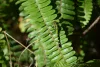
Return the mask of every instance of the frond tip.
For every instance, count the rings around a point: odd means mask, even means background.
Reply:
[[[86,27],[84,26],[88,24],[91,17],[92,11],[93,9],[92,0],[78,0],[78,7],[79,5],[78,10],[78,16],[79,22],[81,22],[82,26],[83,27],[81,28]]]

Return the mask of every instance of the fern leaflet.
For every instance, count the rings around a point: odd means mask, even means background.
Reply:
[[[78,7],[79,5],[78,10],[78,14],[77,12],[79,20],[79,22],[82,24],[82,28],[86,26],[84,25],[87,25],[88,24],[91,17],[93,7],[92,4],[92,0],[78,0]]]

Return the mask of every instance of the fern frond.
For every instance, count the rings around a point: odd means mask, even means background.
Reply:
[[[62,48],[61,49],[61,53],[62,53],[65,60],[68,64],[73,65],[71,64],[76,63],[77,59],[78,58],[74,56],[75,52],[75,50],[74,52],[72,46],[71,48],[72,43],[70,42],[68,42],[68,38],[66,38],[65,31],[64,32],[63,28],[61,28],[60,35],[60,43]]]
[[[78,0],[78,4],[79,8],[78,7],[78,12],[77,15],[78,13],[79,22],[82,24],[82,28],[86,26],[84,25],[87,25],[88,24],[91,17],[92,11],[93,9],[92,0]]]
[[[36,62],[36,66],[39,67],[44,67],[44,66],[48,67],[52,67],[56,65],[57,63],[61,63],[61,62],[58,61],[60,61],[64,58],[63,54],[64,55],[63,53],[62,55],[63,51],[62,49],[65,49],[60,47],[59,46],[58,33],[58,29],[55,18],[57,17],[57,14],[55,14],[55,10],[52,9],[52,6],[50,6],[51,1],[49,0],[26,0],[28,1],[23,0],[23,1],[19,9],[22,11],[20,15],[25,16],[25,19],[30,19],[27,23],[29,24],[25,27],[27,27],[27,31],[29,32],[28,37],[31,38],[30,44],[31,43],[35,42],[34,43],[32,46],[34,51],[34,53]],[[76,59],[72,57],[70,57],[68,57],[70,55],[71,56],[76,53],[73,52],[71,53],[67,54],[69,55],[67,56],[65,56],[65,60],[62,62],[63,64],[64,62],[65,61],[70,63],[74,60]],[[64,14],[62,16],[64,17],[66,16],[63,16]],[[64,53],[66,53],[65,51]]]
[[[24,2],[23,2],[20,8],[21,11],[22,9],[22,12],[25,16],[26,14],[26,19],[29,18],[30,20],[29,22],[31,26],[32,27],[28,28],[29,33],[30,32],[28,36],[31,38],[33,37],[33,39],[29,42],[35,42],[35,45],[33,45],[33,49],[35,50],[34,55],[35,53],[36,65],[36,66],[41,67],[45,66],[46,64],[47,66],[47,61],[50,61],[51,59],[51,62],[54,62],[60,59],[60,55],[58,54],[60,54],[58,50],[58,40],[56,30],[54,25],[51,24],[54,24],[54,21],[53,21],[56,17],[55,10],[52,10],[52,7],[48,4],[50,4],[50,0],[29,0]],[[21,8],[25,7],[24,8],[24,9]],[[56,56],[57,54],[59,56]],[[46,59],[48,58],[49,60]],[[56,55],[54,55],[55,53]],[[30,8],[31,7],[33,8]]]
[[[75,12],[73,11],[74,9],[74,5],[73,7],[74,3],[75,2],[68,0],[58,0],[56,1],[58,12],[59,14],[60,12],[61,16],[60,18],[71,20],[75,19],[74,18],[73,15],[75,15]]]
[[[74,21],[75,10],[74,12],[75,7],[74,6],[74,2],[69,0],[57,0],[56,3],[58,12],[58,16],[60,14],[61,15],[59,19],[63,19],[65,20],[61,21],[61,25],[67,26],[64,28],[67,28],[68,32],[68,35],[71,35],[72,34],[74,29],[72,23],[70,23],[73,19]],[[69,30],[70,30],[70,31],[69,32]]]
[[[72,35],[74,30],[73,25],[70,21],[63,21],[62,20],[61,25],[65,28],[64,30],[66,31],[67,28],[67,35]],[[65,26],[66,27],[64,27],[64,26]]]

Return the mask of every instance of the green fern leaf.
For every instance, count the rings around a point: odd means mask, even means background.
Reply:
[[[64,19],[64,21],[61,21],[61,25],[65,25],[67,27],[64,27],[68,29],[68,35],[74,34],[73,33],[73,29],[74,31],[73,25],[69,22],[73,20],[74,20],[74,14],[75,16],[74,8],[75,10],[74,3],[75,2],[68,0],[57,0],[56,2],[57,6],[58,14],[62,14],[61,15],[59,19]],[[66,21],[65,22],[65,20],[66,20]],[[69,32],[69,30],[70,30],[70,31]]]
[[[82,28],[86,26],[84,25],[87,25],[88,24],[91,17],[93,7],[92,2],[92,0],[78,0],[78,4],[79,2],[78,7],[79,5],[78,14],[79,21],[82,25]]]
[[[75,50],[74,52],[73,49],[71,46],[71,42],[68,42],[68,39],[66,38],[65,31],[62,29],[61,28],[60,35],[60,41],[62,49],[61,53],[63,54],[65,61],[69,64],[73,63],[71,64],[76,63],[77,59],[74,55],[75,54]]]
[[[41,67],[45,66],[47,63],[48,60],[49,62],[48,58],[49,60],[50,58],[51,62],[55,61],[59,58],[60,58],[59,54],[56,58],[54,58],[53,53],[54,50],[55,52],[56,53],[60,53],[57,51],[58,49],[57,44],[58,46],[58,42],[57,38],[58,40],[55,29],[55,26],[51,25],[53,24],[53,20],[55,19],[57,15],[53,13],[55,13],[54,9],[53,11],[51,6],[47,6],[50,4],[50,0],[33,0],[35,1],[31,0],[29,0],[24,2],[23,2],[20,8],[18,9],[22,10],[22,12],[25,16],[26,14],[26,19],[30,18],[28,19],[30,19],[29,23],[32,24],[30,28],[28,28],[29,33],[30,32],[28,36],[31,38],[34,37],[30,42],[35,42],[35,45],[33,45],[33,50],[35,50],[34,54],[35,54],[36,63],[37,65],[35,66]],[[50,48],[54,48],[55,49],[50,49]],[[52,45],[49,44],[52,43]],[[56,48],[57,50],[55,51]],[[31,7],[33,8],[30,8]],[[48,10],[45,10],[46,9]],[[42,59],[39,59],[40,58]]]
[[[74,5],[73,1],[67,0],[58,0],[56,1],[58,12],[59,14],[60,12],[61,16],[60,18],[68,19],[69,20],[73,20],[74,19],[73,15],[75,15],[75,12],[72,10],[74,10],[74,6],[72,5]]]
[[[58,62],[62,60],[60,59],[63,59],[64,57],[63,55],[65,54],[66,55],[66,52],[64,52],[64,47],[63,50],[60,46],[59,48],[58,32],[57,24],[55,19],[57,16],[57,14],[55,14],[55,10],[52,9],[52,6],[50,6],[51,1],[49,0],[29,0],[25,1],[23,0],[23,2],[21,1],[22,3],[19,9],[22,12],[19,14],[25,17],[25,19],[29,19],[28,23],[27,21],[28,25],[26,25],[27,29],[27,32],[29,32],[28,37],[31,38],[30,44],[31,43],[35,43],[32,46],[33,48],[36,62],[36,66],[39,67],[44,67],[44,66],[48,67],[52,67],[56,65],[57,63],[61,63],[62,62]],[[76,59],[73,57],[72,56],[76,53],[74,51],[73,53],[72,48],[70,48],[70,45],[68,49],[70,49],[72,49],[68,52],[72,52],[68,54],[68,56],[65,56],[66,57],[68,58],[65,58],[66,60],[65,59],[62,63],[64,63],[64,61],[71,63],[71,62]],[[62,17],[64,17],[63,15],[67,16],[67,14],[66,13],[62,11]],[[62,44],[64,43],[65,45],[62,46],[66,46],[65,41],[67,40],[65,39],[60,41],[63,42]],[[68,57],[70,55],[71,57]],[[64,2],[66,2],[65,0]],[[70,16],[69,14],[68,16]],[[63,54],[61,53],[65,53]]]

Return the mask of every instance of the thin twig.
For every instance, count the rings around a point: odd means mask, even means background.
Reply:
[[[35,42],[33,42],[27,46],[21,53],[19,57],[18,62],[18,64],[22,55],[25,51],[26,50]]]
[[[4,34],[5,36],[7,41],[8,49],[9,56],[10,60],[9,65],[10,63],[10,67],[12,67],[12,64],[10,51],[10,44],[7,37],[5,33]]]
[[[95,27],[93,26],[97,24],[100,19],[100,16],[98,16],[96,20],[84,31],[83,34],[84,36],[90,29],[91,31],[91,28]]]
[[[20,42],[14,38],[5,31],[2,32],[12,39],[23,47],[26,48],[26,46],[25,46]],[[27,49],[28,51],[34,54],[34,52],[29,49]]]

